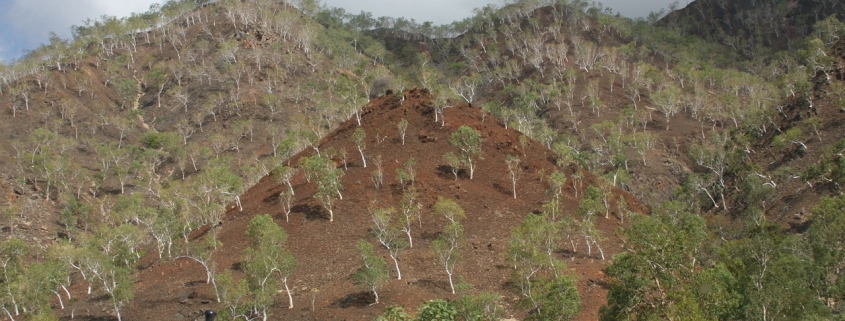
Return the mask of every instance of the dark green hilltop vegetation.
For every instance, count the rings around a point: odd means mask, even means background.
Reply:
[[[845,316],[845,148],[845,5],[835,0],[804,1],[700,0],[637,20],[623,17],[596,3],[579,0],[513,0],[476,9],[472,17],[445,25],[329,8],[317,0],[172,0],[128,17],[103,16],[73,27],[73,39],[56,37],[13,62],[0,65],[0,315],[7,320],[196,320],[207,309],[217,310],[219,320],[843,320]]]

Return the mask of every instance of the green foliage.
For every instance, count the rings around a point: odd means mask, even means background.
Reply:
[[[271,175],[279,182],[284,184],[288,187],[291,192],[293,192],[293,188],[291,184],[291,180],[292,180],[297,171],[296,168],[291,167],[283,165],[279,165],[271,171]]]
[[[325,172],[331,169],[333,164],[331,160],[326,157],[322,157],[318,155],[313,155],[313,156],[301,158],[296,166],[305,174],[306,180],[310,182],[312,178],[318,177]]]
[[[508,260],[512,262],[517,268],[516,274],[521,276],[521,279],[529,278],[535,274],[539,269],[548,269],[551,271],[556,271],[557,267],[554,260],[554,252],[560,240],[560,226],[547,215],[542,215],[528,214],[520,225],[512,230],[508,250]],[[523,281],[517,280],[517,284]]]
[[[497,321],[502,319],[505,314],[505,310],[502,306],[502,297],[500,294],[491,292],[484,292],[476,295],[464,295],[452,302],[456,310],[457,314],[456,320],[467,321]]]
[[[477,159],[481,151],[482,138],[479,132],[467,126],[461,126],[457,131],[451,134],[450,138],[450,142],[453,146],[457,147],[460,153],[460,157],[461,163],[466,165],[469,167],[470,175],[470,179],[472,179],[475,166],[472,160]]]
[[[315,196],[329,212],[330,216],[330,221],[333,221],[333,212],[335,202],[342,197],[340,190],[342,187],[343,170],[336,167],[331,158],[327,156],[314,155],[300,159],[298,166],[305,174],[309,182],[312,178],[316,178],[317,190]]]
[[[140,138],[140,142],[143,147],[154,149],[172,149],[178,146],[180,142],[180,138],[175,133],[167,132],[159,132],[149,131],[142,134]]]
[[[457,180],[459,171],[461,166],[461,161],[459,157],[457,156],[452,152],[448,152],[443,156],[447,165],[451,170],[455,178],[455,180]]]
[[[0,243],[0,261],[3,265],[4,281],[12,280],[17,275],[23,272],[26,261],[30,250],[28,245],[22,240],[18,238],[11,238]]]
[[[775,187],[771,183],[764,180],[759,176],[755,174],[748,174],[743,183],[742,196],[742,200],[746,206],[745,210],[742,214],[748,219],[752,220],[755,225],[759,226],[764,224],[765,219],[764,212],[768,204],[775,195]]]
[[[381,245],[383,245],[388,251],[395,264],[397,271],[397,279],[401,279],[401,273],[398,261],[398,255],[410,246],[409,241],[405,240],[401,235],[401,229],[391,224],[391,221],[396,211],[392,208],[388,209],[376,209],[372,210],[374,227],[372,231],[374,235]]]
[[[253,246],[264,247],[266,246],[279,247],[283,246],[287,239],[287,235],[285,231],[274,222],[271,216],[267,214],[257,215],[250,221],[246,231],[246,235],[250,240]]]
[[[364,141],[366,137],[366,132],[361,128],[359,127],[354,131],[352,136],[355,143],[362,149],[366,146]]]
[[[111,211],[112,219],[118,224],[135,220],[142,216],[138,215],[144,210],[145,204],[145,198],[143,194],[137,193],[127,195],[122,195],[118,196]]]
[[[225,309],[228,315],[220,313],[219,317],[232,320],[236,319],[238,315],[249,313],[249,297],[250,291],[248,287],[246,278],[241,278],[236,281],[233,276],[231,270],[227,269],[217,275],[216,277],[220,293],[221,302]]]
[[[122,267],[131,268],[140,258],[143,254],[139,248],[144,242],[146,236],[139,226],[127,223],[114,227],[103,225],[99,226],[95,232],[97,237],[95,240],[96,245],[102,247],[107,255],[110,255],[115,265]]]
[[[447,274],[451,290],[454,295],[455,287],[453,281],[453,276],[455,268],[460,261],[461,257],[460,249],[463,237],[464,229],[460,222],[465,216],[463,209],[454,201],[441,198],[438,198],[438,202],[435,205],[435,212],[445,216],[450,222],[444,229],[438,238],[432,242],[433,249],[439,259]]]
[[[839,40],[845,37],[845,23],[840,22],[835,15],[829,15],[826,19],[816,22],[813,28],[815,36],[823,42],[824,46],[832,46]]]
[[[601,189],[592,185],[588,186],[582,199],[578,206],[576,211],[580,214],[583,219],[587,220],[591,220],[597,213],[602,212],[608,210],[604,205],[601,199],[603,193]]]
[[[36,310],[32,311],[26,320],[29,321],[58,321],[60,320],[53,309],[49,305],[45,305],[40,307]]]
[[[115,80],[114,84],[121,99],[123,104],[130,103],[130,104],[134,103],[135,97],[137,90],[137,86],[136,82],[132,79],[128,78],[120,78],[122,79]],[[124,106],[120,107],[123,108]]]
[[[210,94],[222,105],[204,104],[192,119],[208,117],[243,117],[238,105],[251,100],[281,106],[283,97],[304,101],[268,84],[297,83],[283,75],[308,74],[304,67],[335,65],[346,76],[337,81],[306,80],[296,93],[314,91],[309,97],[336,97],[350,106],[337,112],[344,117],[361,105],[369,84],[385,85],[384,79],[413,78],[425,87],[450,83],[456,96],[484,102],[483,108],[526,132],[519,142],[530,142],[529,136],[554,149],[559,166],[574,161],[597,168],[610,162],[623,182],[629,159],[619,140],[627,135],[610,123],[596,126],[605,140],[588,152],[574,135],[558,138],[542,117],[553,105],[570,107],[564,121],[578,134],[579,118],[572,111],[573,97],[581,88],[589,91],[583,107],[603,108],[596,81],[570,66],[538,77],[522,71],[530,59],[504,42],[527,43],[540,32],[568,32],[560,17],[575,26],[587,20],[600,23],[588,35],[558,42],[601,47],[597,63],[611,74],[621,71],[623,86],[637,90],[634,104],[646,99],[639,108],[625,111],[631,139],[622,141],[641,155],[643,166],[656,138],[648,135],[649,112],[642,105],[658,105],[667,116],[688,112],[714,130],[727,130],[731,121],[744,132],[767,138],[779,116],[770,103],[778,94],[813,99],[811,76],[832,66],[827,47],[842,39],[844,27],[834,16],[817,22],[810,33],[803,12],[794,21],[795,33],[810,36],[793,50],[773,57],[758,46],[769,39],[750,30],[748,34],[712,34],[701,40],[669,17],[657,24],[658,14],[636,21],[611,15],[582,1],[558,1],[550,22],[526,15],[538,3],[523,0],[499,9],[493,6],[478,10],[477,17],[447,26],[420,25],[403,19],[374,19],[370,13],[352,15],[338,9],[322,8],[318,0],[295,1],[305,16],[289,10],[268,10],[274,20],[290,19],[300,27],[267,36],[266,48],[244,49],[238,41],[200,40],[182,45],[179,31],[160,23],[176,20],[209,1],[170,1],[133,19],[106,18],[74,29],[76,39],[70,43],[51,35],[50,43],[10,66],[0,65],[0,73],[26,77],[0,89],[0,95],[15,103],[47,74],[44,90],[60,87],[79,89],[79,96],[94,95],[75,71],[91,54],[106,62],[110,86],[124,107],[138,96],[136,79],[144,79],[146,93],[205,97],[190,75],[213,54],[223,60],[209,63],[208,83],[219,83],[211,78],[238,72],[238,78],[219,79],[230,94]],[[715,208],[726,204],[726,196],[741,206],[731,214],[756,219],[739,238],[710,239],[688,209],[698,200],[681,194],[652,218],[637,217],[625,236],[629,250],[618,258],[612,304],[633,308],[606,318],[809,319],[819,305],[810,299],[820,297],[838,314],[834,303],[844,301],[841,271],[840,199],[822,199],[805,233],[791,239],[764,221],[778,182],[789,180],[788,170],[769,174],[736,157],[723,143],[690,147],[691,159],[711,173],[691,176],[685,188],[707,193]],[[19,166],[38,189],[64,188],[61,218],[71,240],[91,244],[75,252],[74,262],[108,262],[108,270],[122,285],[140,253],[138,247],[147,231],[166,240],[179,228],[185,233],[199,224],[219,223],[219,214],[251,184],[243,182],[229,157],[210,161],[214,153],[198,153],[191,184],[170,183],[175,195],[161,198],[169,209],[153,210],[141,194],[117,197],[108,224],[96,227],[90,205],[69,195],[68,187],[85,185],[64,171],[71,162],[75,144],[64,143],[56,126],[68,121],[63,112],[62,122],[33,130]],[[548,179],[551,200],[544,205],[545,215],[530,215],[514,233],[514,257],[526,258],[528,270],[539,267],[543,273],[527,281],[535,304],[542,307],[545,293],[559,293],[569,285],[549,275],[564,271],[549,251],[563,238],[580,233],[597,239],[592,220],[596,213],[608,211],[606,190],[590,187],[581,192],[581,178],[571,177],[576,196],[585,191],[575,218],[563,215],[561,196],[567,177],[555,171]],[[158,195],[154,182],[162,163],[188,163],[185,151],[176,145],[191,135],[143,132],[137,147],[122,144],[140,109],[126,117],[102,119],[121,129],[121,144],[102,144],[102,167],[93,180],[111,187],[115,178],[123,185],[150,180],[150,193]],[[254,275],[275,274],[264,285],[255,278],[232,283],[232,304],[242,307],[259,301],[260,289],[279,287],[277,269],[262,259],[284,252],[285,233],[262,214],[248,232],[252,244],[243,270]],[[308,178],[316,178],[316,198],[331,212],[340,195],[342,172],[316,148],[324,129],[339,118],[328,112],[325,121],[274,142],[285,159],[300,149],[300,141],[308,141],[319,155],[299,163]],[[8,307],[10,295],[23,295],[35,303],[35,292],[52,293],[41,282],[54,276],[49,264],[38,265],[12,258],[15,244],[2,244],[10,275],[0,283],[16,282],[0,299]],[[824,185],[836,194],[845,182],[844,139],[831,148],[801,176],[809,185]],[[459,169],[467,167],[471,179],[481,152],[481,134],[465,126],[452,134],[450,141],[457,149],[443,157],[457,179]],[[440,254],[452,253],[463,230],[459,222],[465,214],[453,201],[435,205],[435,212],[451,221],[436,243]],[[155,54],[135,57],[127,45],[155,33],[159,46],[170,40],[179,60],[155,64]],[[804,143],[804,136],[818,129],[821,119],[812,119],[775,137],[772,145],[787,152]],[[257,95],[253,84],[241,91],[240,72],[252,73],[250,55],[264,52],[265,67],[259,74],[269,93]],[[410,227],[421,207],[411,185],[403,194],[401,218],[410,242]],[[452,302],[460,319],[480,319],[477,309],[495,299],[463,300]],[[267,2],[220,1],[223,11],[265,9]],[[832,81],[821,88],[844,110],[845,98],[842,82]],[[530,318],[554,319],[552,311],[567,304],[551,303],[533,313]],[[397,171],[401,183],[414,181],[414,167],[407,165]],[[273,173],[290,188],[294,170],[287,167]],[[788,2],[758,5],[781,17]],[[217,243],[211,238],[194,254],[208,257]],[[503,103],[486,95],[500,86],[508,89]],[[750,151],[752,140],[738,136],[724,136]],[[363,160],[365,134],[359,127],[351,137],[360,145]],[[32,302],[26,305],[39,318],[52,319]],[[409,75],[391,74],[385,70],[401,63]],[[695,246],[702,243],[725,247],[721,257],[715,258],[716,249]],[[760,24],[752,12],[740,14],[744,23]],[[308,102],[332,107],[331,98]],[[453,37],[471,27],[475,31],[466,37]],[[131,297],[113,288],[112,298]],[[605,41],[611,32],[622,46]],[[97,142],[83,136],[81,148]],[[403,119],[397,127],[403,134],[408,123]],[[617,53],[625,65],[615,67]],[[431,50],[415,50],[421,42]],[[485,90],[473,99],[482,82]],[[639,119],[643,131],[632,128]],[[753,56],[753,61],[737,58],[743,55]],[[135,68],[140,78],[128,77]],[[215,150],[225,155],[225,144]],[[626,84],[628,70],[635,74]],[[396,37],[411,41],[387,41]],[[734,72],[728,66],[748,71]]]
[[[74,233],[80,224],[83,230],[87,230],[92,219],[91,214],[93,213],[93,209],[92,205],[77,198],[73,195],[66,197],[65,204],[60,213],[62,220],[68,233],[69,237],[73,238],[73,231]]]
[[[274,222],[271,216],[265,214],[254,217],[249,223],[246,234],[252,245],[246,250],[244,259],[245,265],[244,270],[249,291],[252,295],[251,305],[258,308],[266,316],[268,307],[272,306],[275,301],[276,293],[281,291],[282,285],[288,292],[287,279],[297,265],[297,261],[286,247],[287,235],[285,231]],[[289,307],[293,306],[291,301]]]
[[[200,219],[203,224],[218,222],[224,205],[229,203],[234,199],[240,206],[239,195],[243,193],[245,185],[242,178],[232,170],[231,165],[234,161],[231,157],[222,157],[209,161],[204,168],[189,186],[194,197],[195,206],[200,211]]]
[[[536,309],[525,319],[533,321],[560,320],[572,320],[580,313],[581,305],[581,300],[576,286],[577,277],[570,275],[561,275],[559,276],[551,276],[541,277],[532,281],[532,294],[536,303]]]
[[[388,281],[389,275],[389,270],[384,259],[375,253],[374,246],[369,242],[364,240],[360,240],[356,243],[356,247],[362,259],[362,266],[357,272],[352,275],[353,283],[361,285],[373,292],[375,299],[375,303],[379,302],[378,290],[384,282]]]
[[[563,189],[567,181],[566,175],[558,171],[553,171],[548,177],[549,187],[547,192],[549,199],[544,205],[544,212],[548,215],[550,215],[552,220],[554,220],[563,214],[562,202],[563,193]]]
[[[835,106],[841,111],[845,111],[845,82],[830,82],[830,90],[827,92],[828,96],[834,99]]]
[[[319,176],[317,182],[317,192],[315,196],[330,213],[330,221],[333,221],[333,212],[334,202],[341,197],[340,190],[342,187],[341,179],[343,175],[342,169],[335,168],[326,171]]]
[[[393,305],[386,308],[384,312],[380,315],[376,317],[375,321],[406,321],[411,320],[404,310],[403,306],[397,306]]]
[[[719,263],[711,268],[704,269],[695,274],[694,278],[688,287],[691,291],[690,295],[697,299],[697,303],[698,309],[705,319],[710,320],[733,320],[740,319],[737,314],[742,298],[739,291],[737,291],[739,285],[736,276],[731,273],[724,264]]]
[[[585,161],[585,153],[578,150],[579,147],[578,138],[573,135],[562,135],[559,139],[553,143],[551,148],[555,155],[555,162],[560,167],[567,166],[570,162],[575,161],[583,165]]]
[[[580,297],[575,284],[576,280],[574,276],[566,274],[567,269],[566,264],[555,257],[555,253],[561,237],[561,223],[553,221],[548,214],[539,215],[527,214],[523,223],[512,231],[507,253],[507,259],[514,267],[511,281],[516,287],[521,296],[520,304],[530,306],[533,310],[527,319],[534,320],[570,320],[580,313]]]
[[[696,270],[704,268],[700,265],[708,252],[707,245],[708,236],[704,221],[700,216],[688,212],[677,204],[669,203],[661,207],[661,211],[650,216],[632,215],[629,228],[624,231],[624,238],[627,251],[615,256],[614,261],[607,269],[606,274],[612,278],[608,299],[608,305],[602,309],[602,320],[628,319],[633,317],[646,319],[667,316],[702,318],[697,298],[691,290]],[[725,285],[712,285],[716,287]]]
[[[818,289],[819,297],[827,302],[839,302],[845,299],[845,278],[841,277],[840,269],[845,263],[845,196],[841,195],[835,198],[823,197],[812,212],[811,224],[807,234],[807,239],[814,262],[811,271],[812,287]],[[836,312],[842,313],[841,309],[837,307]]]
[[[842,157],[843,152],[845,152],[845,139],[842,139],[826,148],[825,152],[816,163],[809,166],[805,169],[801,175],[802,179],[812,185],[819,182],[836,186],[841,189],[841,186],[845,185],[845,157]]]
[[[407,120],[403,117],[397,124],[397,128],[400,134],[403,146],[405,143],[405,138],[407,129],[409,124]]]
[[[458,311],[453,303],[442,299],[435,299],[424,304],[420,309],[420,311],[416,319],[418,321],[458,321]]]
[[[462,207],[453,200],[444,198],[439,196],[438,199],[434,206],[434,213],[440,215],[441,215],[452,223],[458,222],[466,218],[466,215]]]
[[[25,311],[29,320],[57,320],[50,306],[52,299],[63,284],[69,285],[69,267],[63,262],[52,260],[46,260],[42,262],[31,262],[29,257],[29,248],[21,239],[12,238],[0,243],[0,282],[0,307],[12,313],[18,313],[20,308]]]
[[[775,315],[787,320],[803,320],[814,316],[825,316],[828,312],[820,301],[816,291],[809,284],[813,263],[801,239],[795,235],[785,235],[775,230],[764,227],[755,229],[749,237],[726,243],[720,257],[730,272],[735,275],[738,281],[735,287],[742,297],[741,303],[735,312],[743,319],[760,319]]]
[[[804,134],[802,130],[798,127],[794,127],[789,129],[783,133],[778,135],[774,137],[772,144],[775,147],[779,149],[785,149],[790,148],[794,145],[799,145],[805,147],[802,138]]]
[[[397,178],[401,186],[404,188],[407,183],[410,183],[412,187],[416,178],[416,171],[415,167],[416,161],[412,156],[403,164],[403,168],[397,168],[396,173],[397,171]]]

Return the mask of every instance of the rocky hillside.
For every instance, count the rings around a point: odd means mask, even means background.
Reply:
[[[703,319],[825,318],[841,314],[839,280],[842,258],[837,227],[842,180],[840,165],[843,98],[840,4],[828,2],[697,2],[659,21],[626,19],[580,1],[518,1],[503,7],[485,6],[468,19],[440,27],[401,18],[379,18],[301,2],[243,1],[173,1],[128,18],[105,17],[74,28],[74,40],[57,39],[0,70],[0,105],[7,121],[0,123],[3,193],[0,254],[4,260],[2,307],[9,317],[151,319],[150,310],[159,309],[176,319],[193,319],[199,309],[215,307],[230,317],[271,315],[294,319],[367,318],[402,307],[412,316],[430,309],[454,309],[465,315],[474,307],[487,307],[485,317],[545,318],[545,313],[582,320],[694,316]],[[391,258],[385,236],[397,232],[375,218],[416,208],[422,213],[410,234],[415,246]],[[461,235],[461,262],[452,273],[475,288],[459,287],[454,295],[434,245],[441,250],[448,235]],[[380,256],[391,275],[380,292],[356,283],[381,275],[370,270]],[[480,149],[451,142],[458,131],[481,140]],[[375,243],[375,254],[362,261],[356,241]],[[459,205],[468,216],[457,224],[442,214]],[[536,229],[559,232],[546,239]],[[402,268],[403,280],[395,280],[396,264]],[[261,260],[275,254],[276,266]],[[259,270],[276,277],[258,279]],[[285,309],[289,293],[295,309]],[[777,19],[782,27],[765,28]]]

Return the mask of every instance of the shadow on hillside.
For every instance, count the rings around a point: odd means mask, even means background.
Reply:
[[[332,305],[334,307],[348,308],[349,307],[365,307],[375,303],[375,298],[374,294],[370,291],[363,291],[350,294],[342,298],[335,301]]]
[[[291,208],[291,213],[299,213],[304,214],[305,220],[310,221],[321,219],[326,220],[330,219],[328,213],[324,213],[322,206],[316,205],[301,204],[295,206]]]
[[[436,169],[437,176],[444,179],[455,180],[455,176],[452,171],[452,167],[445,165],[439,165]],[[469,173],[464,169],[459,169],[457,174],[458,179],[469,179]]]

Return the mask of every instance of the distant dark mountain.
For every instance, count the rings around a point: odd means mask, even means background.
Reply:
[[[805,1],[783,0],[762,1],[750,0],[729,1],[725,0],[696,0],[684,8],[672,12],[659,21],[660,23],[671,28],[676,28],[687,34],[699,36],[707,40],[722,43],[747,56],[755,55],[760,49],[767,48],[777,51],[791,48],[812,32],[814,24],[833,15],[842,20],[845,15],[845,3],[838,0],[825,0]]]

